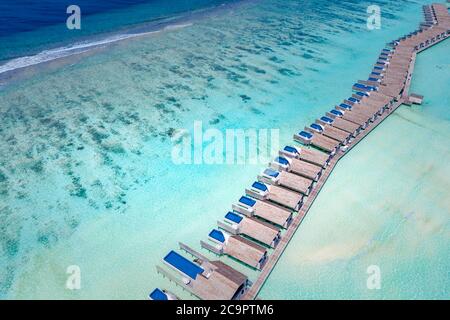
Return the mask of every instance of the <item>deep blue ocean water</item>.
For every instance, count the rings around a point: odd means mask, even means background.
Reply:
[[[0,4],[0,56],[0,62],[27,55],[35,54],[41,50],[67,44],[91,36],[111,32],[117,32],[122,29],[138,24],[154,22],[166,18],[200,9],[211,8],[227,3],[236,2],[236,0],[103,0],[94,1],[88,0],[53,0],[31,1],[27,0],[9,1],[2,0]],[[70,30],[66,28],[66,21],[69,16],[66,12],[67,7],[73,4],[78,5],[81,10],[81,20],[82,26],[81,30]]]
[[[75,1],[69,0],[42,0],[38,1],[20,0],[14,1],[0,1],[0,37],[8,36],[17,33],[27,31],[32,31],[45,26],[65,23],[67,18],[66,9],[69,6],[74,4],[80,7],[83,15],[87,16],[113,10],[122,9],[127,7],[145,3],[152,5],[152,10],[146,12],[149,20],[163,16],[196,9],[213,6],[219,4],[230,2],[229,0],[172,0],[168,1],[160,0],[79,0]],[[131,24],[136,21],[130,21]]]
[[[82,0],[75,1],[63,0],[42,0],[38,1],[20,0],[15,1],[4,1],[0,2],[0,19],[3,23],[0,26],[0,37],[7,36],[15,33],[27,31],[32,31],[40,27],[57,24],[64,24],[67,18],[66,9],[70,5],[75,4],[82,8],[83,15],[90,15],[102,12],[121,8],[145,2],[159,2],[152,0],[102,0],[98,1]],[[187,4],[189,1],[173,1]]]

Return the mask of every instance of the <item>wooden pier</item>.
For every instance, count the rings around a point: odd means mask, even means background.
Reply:
[[[246,195],[231,207],[235,212],[229,212],[225,218],[225,222],[218,221],[218,227],[225,231],[213,230],[209,235],[209,239],[213,244],[201,241],[201,246],[219,255],[226,254],[254,268],[261,270],[256,280],[251,286],[246,276],[220,261],[211,261],[187,246],[180,244],[181,249],[195,256],[199,264],[190,267],[199,271],[189,278],[178,279],[162,268],[158,266],[157,271],[201,299],[239,299],[252,300],[256,297],[329,177],[338,163],[344,156],[402,104],[422,103],[423,96],[409,93],[411,81],[417,54],[450,37],[450,17],[445,6],[438,4],[423,7],[425,19],[419,29],[388,44],[389,48],[383,49],[368,79],[359,81],[353,86],[354,94],[303,131],[294,135],[294,140],[304,145],[300,147],[286,146],[280,154],[258,178],[251,188],[246,189]],[[274,248],[269,256],[267,247]],[[285,232],[281,234],[280,228],[286,228]]]
[[[314,202],[331,173],[340,159],[352,148],[376,127],[380,123],[399,107],[403,103],[402,99],[393,106],[391,110],[375,121],[372,125],[370,130],[366,130],[356,138],[346,152],[339,151],[331,161],[329,165],[315,186],[315,187],[308,198],[304,203],[302,207],[294,218],[289,228],[283,236],[277,247],[269,257],[264,268],[256,280],[251,287],[243,297],[243,300],[254,300],[273,269],[290,241]]]
[[[416,53],[412,53],[411,62],[408,67],[408,71],[407,80],[404,87],[402,97],[387,109],[385,113],[374,121],[368,130],[364,130],[361,134],[356,137],[345,153],[340,150],[331,161],[329,165],[315,186],[310,195],[301,208],[298,213],[293,219],[291,225],[284,235],[277,247],[269,257],[265,267],[251,287],[243,297],[243,300],[254,300],[278,261],[290,241],[314,202],[328,178],[339,161],[341,159],[354,147],[362,140],[385,119],[399,107],[400,107],[408,96],[412,76],[414,69],[416,57]]]

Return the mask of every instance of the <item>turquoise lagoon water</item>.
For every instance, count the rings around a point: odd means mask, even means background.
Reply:
[[[155,273],[155,267],[166,253],[182,241],[196,248],[261,170],[263,165],[174,166],[171,160],[171,136],[180,128],[191,129],[195,120],[202,120],[205,126],[223,130],[231,128],[279,128],[281,143],[290,143],[292,135],[349,94],[353,81],[366,77],[379,51],[387,41],[413,30],[421,20],[421,1],[339,1],[250,1],[212,12],[179,28],[114,44],[93,54],[31,68],[0,92],[0,110],[3,122],[0,128],[0,214],[2,221],[0,232],[0,298],[111,298],[142,299],[156,286],[169,289],[184,298],[193,298]],[[448,63],[444,59],[449,47],[445,44],[422,54],[413,88],[427,97],[424,107],[403,108],[350,154],[338,167],[261,292],[262,299],[368,297],[394,298],[420,296],[438,298],[448,296],[448,249],[448,184],[445,163],[448,119],[437,110],[443,110],[445,92],[429,82],[425,64],[429,63],[444,82],[448,80]],[[367,264],[379,264],[383,276],[382,289],[376,292],[364,290]],[[382,30],[366,30],[366,7],[375,3],[383,9]],[[81,269],[81,290],[65,290],[66,267],[77,264]],[[222,259],[255,279],[257,273],[227,258]]]

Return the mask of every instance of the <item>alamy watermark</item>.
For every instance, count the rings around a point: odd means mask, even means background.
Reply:
[[[370,265],[367,269],[366,271],[369,276],[368,277],[366,281],[366,285],[369,290],[380,290],[381,288],[381,270],[379,266],[377,265]]]
[[[71,5],[67,7],[66,12],[66,13],[71,15],[66,19],[66,25],[69,30],[80,30],[81,28],[81,10],[79,6],[75,5]]]
[[[190,164],[196,164],[219,165],[226,164],[230,165],[237,164],[266,164],[278,153],[279,147],[279,129],[227,129],[223,131],[213,128],[203,129],[203,123],[200,121],[195,121],[191,132],[186,129],[177,130],[172,136],[172,160],[175,165]]]
[[[66,284],[66,288],[70,290],[77,290],[81,289],[81,268],[77,265],[71,265],[67,267],[66,272],[69,276],[67,277]]]
[[[367,9],[367,14],[368,12],[369,16],[367,19],[367,28],[370,30],[377,30],[381,29],[381,8],[377,5],[369,5]]]

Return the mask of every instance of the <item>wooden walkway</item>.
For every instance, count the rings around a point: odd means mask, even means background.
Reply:
[[[296,216],[294,217],[293,221],[276,248],[269,257],[264,268],[252,286],[247,292],[242,299],[245,300],[251,300],[255,299],[265,282],[279,260],[282,254],[300,225],[329,177],[339,161],[341,159],[373,130],[390,115],[401,106],[408,96],[417,53],[413,53],[412,60],[409,67],[407,79],[403,93],[402,98],[380,117],[375,120],[372,124],[355,138],[349,146],[346,152],[338,151],[329,164],[313,189]]]
[[[241,198],[238,203],[232,206],[235,214],[242,214],[248,222],[253,222],[253,229],[243,232],[219,221],[218,226],[232,234],[223,243],[222,249],[202,241],[202,246],[219,255],[227,254],[255,268],[262,270],[253,284],[248,288],[248,280],[244,287],[248,290],[233,296],[233,299],[251,300],[255,299],[331,174],[339,161],[382,122],[403,104],[412,104],[416,96],[409,93],[416,58],[418,53],[450,37],[450,16],[444,7],[437,5],[423,7],[427,17],[426,26],[391,43],[392,49],[384,49],[377,64],[379,66],[374,73],[381,75],[378,82],[369,77],[369,81],[361,80],[352,88],[356,91],[369,92],[370,95],[358,92],[352,96],[352,101],[345,100],[345,105],[338,106],[317,121],[330,131],[344,134],[349,137],[343,141],[344,135],[333,139],[324,134],[324,129],[317,131],[307,129],[300,135],[294,135],[294,140],[300,140],[305,144],[310,144],[329,153],[324,153],[312,149],[287,147],[280,152],[280,157],[270,164],[271,168],[279,171],[279,175],[269,175],[263,179],[259,176],[257,181],[246,192],[247,196]],[[220,289],[222,284],[199,277],[195,284],[201,283],[202,288],[196,287],[194,291],[203,293],[195,295],[203,299],[219,299],[233,295],[230,288]],[[223,264],[214,278],[226,282],[230,281],[220,276],[226,266],[228,275],[238,273],[233,269]],[[259,241],[270,247],[276,247],[268,257],[265,247],[239,235],[240,233],[247,234],[251,239]],[[177,279],[176,283],[192,292],[193,288],[185,285]],[[287,228],[279,241],[280,227]],[[241,285],[244,275],[239,275],[237,284]],[[208,286],[216,288],[210,292],[205,291]],[[167,274],[160,267],[158,273]],[[263,238],[258,232],[268,233]],[[262,220],[273,222],[270,226]],[[384,61],[390,61],[387,65]]]
[[[334,158],[333,158],[307,199],[304,203],[298,214],[294,219],[286,233],[283,235],[282,239],[275,250],[270,254],[268,261],[259,276],[243,299],[247,300],[251,300],[255,298],[276,264],[290,241],[314,202],[328,178],[339,161],[341,159],[355,146],[362,140],[385,119],[391,114],[400,106],[403,104],[404,100],[402,99],[394,105],[391,110],[390,110],[373,122],[369,129],[367,129],[351,142],[352,144],[346,152],[339,151]]]
[[[298,213],[294,218],[289,228],[283,236],[277,247],[270,255],[264,268],[245,296],[242,298],[245,300],[253,300],[257,295],[287,246],[308,212],[314,201],[317,197],[339,160],[342,158],[359,142],[402,104],[403,104],[403,99],[394,105],[391,110],[387,112],[380,117],[367,129],[356,138],[346,152],[339,151],[331,161],[329,165],[325,170],[321,177]]]

